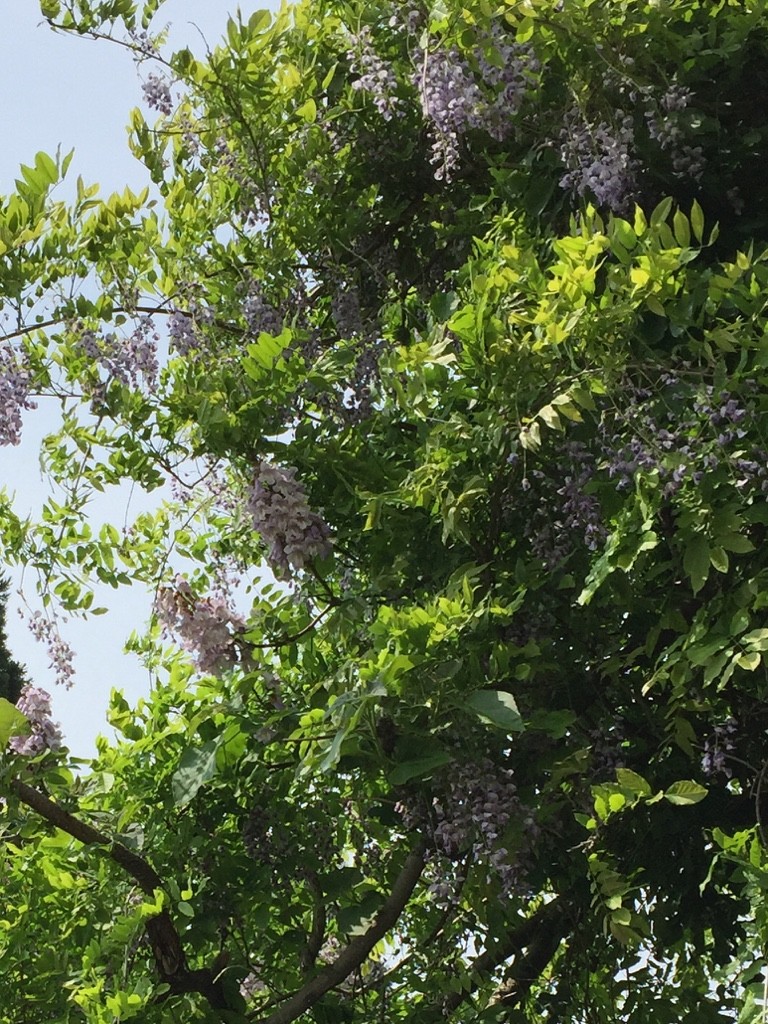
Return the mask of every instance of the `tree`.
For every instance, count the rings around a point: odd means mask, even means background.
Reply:
[[[12,656],[8,649],[8,642],[5,626],[8,595],[8,583],[0,581],[0,695],[10,702],[14,703],[19,699],[24,681],[25,675],[23,668]]]
[[[759,1021],[766,942],[766,497],[765,126],[759,112],[768,25],[763,5],[671,0],[600,7],[586,0],[431,5],[319,1],[230,21],[225,42],[201,60],[186,50],[166,57],[150,28],[158,4],[43,2],[43,13],[59,29],[122,40],[138,57],[155,123],[134,110],[132,142],[165,202],[162,217],[145,194],[102,198],[82,182],[71,208],[47,195],[67,166],[40,153],[1,208],[2,293],[21,324],[3,342],[4,441],[16,441],[23,411],[40,391],[61,396],[62,429],[45,444],[46,469],[67,496],[50,502],[40,523],[22,521],[3,503],[4,556],[37,569],[48,608],[93,615],[90,580],[157,587],[156,623],[134,643],[154,672],[153,692],[134,708],[114,689],[109,720],[121,735],[77,775],[34,687],[18,708],[2,703],[5,790],[1,1002],[6,1021],[414,1021]],[[151,490],[173,480],[174,496],[126,530],[92,530],[84,514],[89,493],[127,480]]]

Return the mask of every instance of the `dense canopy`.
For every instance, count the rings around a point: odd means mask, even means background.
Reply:
[[[768,529],[768,180],[765,175],[768,8],[759,0],[440,0],[424,3],[305,0],[280,11],[234,14],[223,42],[203,55],[165,50],[160,2],[41,0],[52,27],[132,49],[143,86],[143,108],[132,111],[130,145],[149,170],[156,192],[104,196],[82,180],[70,205],[50,195],[69,161],[38,154],[0,205],[0,300],[15,326],[0,343],[0,443],[16,444],[39,395],[60,399],[61,425],[41,454],[54,493],[38,521],[19,518],[7,496],[0,503],[1,556],[36,573],[48,613],[32,622],[67,684],[73,668],[57,615],[95,616],[93,582],[150,587],[156,596],[147,635],[130,641],[152,672],[152,692],[131,708],[113,667],[109,723],[118,731],[86,765],[71,758],[35,681],[0,703],[2,758],[0,1020],[10,1022],[411,1022],[759,1022],[765,1015],[767,755]],[[104,527],[89,520],[89,498],[128,481],[158,495],[156,512]]]

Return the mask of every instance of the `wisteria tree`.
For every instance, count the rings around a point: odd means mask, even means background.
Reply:
[[[132,49],[143,86],[143,109],[131,113],[132,141],[163,201],[128,192],[104,198],[82,181],[70,206],[49,195],[67,166],[39,153],[0,208],[0,291],[8,325],[0,350],[0,441],[15,444],[39,395],[58,397],[62,423],[41,454],[55,491],[38,522],[19,518],[7,497],[0,508],[3,559],[37,573],[47,612],[31,623],[69,684],[73,665],[56,614],[94,616],[92,583],[151,587],[155,612],[146,636],[130,641],[152,671],[152,691],[134,708],[114,689],[108,719],[119,735],[86,764],[73,761],[51,716],[49,696],[32,684],[0,707],[3,788],[0,1019],[10,1022],[371,1022],[759,1022],[765,1015],[768,729],[768,437],[766,90],[768,11],[761,2],[535,0],[414,2],[320,0],[232,17],[225,41],[204,56],[165,52],[157,0],[42,0],[52,27]],[[123,528],[89,523],[88,496],[128,481],[158,495],[158,509]]]

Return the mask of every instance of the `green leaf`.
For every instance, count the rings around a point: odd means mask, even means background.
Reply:
[[[741,642],[756,651],[763,651],[768,650],[768,628],[757,628],[745,634],[741,637]]]
[[[219,744],[218,738],[197,747],[188,747],[184,752],[172,780],[172,789],[174,801],[177,806],[182,806],[192,800],[202,786],[213,778],[217,774],[216,755]]]
[[[466,701],[467,706],[472,710],[483,720],[507,732],[521,732],[525,729],[515,701],[511,694],[504,691],[490,690],[477,690],[468,697]]]
[[[370,893],[354,906],[343,907],[336,913],[336,920],[340,933],[348,935],[358,935],[368,930],[381,907],[382,899],[380,895],[375,893]]]
[[[751,652],[739,654],[735,660],[737,665],[750,672],[754,671],[760,666],[762,658],[760,653],[756,651],[751,651]]]
[[[439,751],[423,757],[401,763],[389,772],[388,779],[392,785],[399,786],[415,778],[429,777],[436,769],[444,766],[452,761],[452,756],[446,751]]]
[[[713,547],[710,554],[711,565],[719,572],[726,573],[729,571],[729,567],[730,561],[727,553],[723,548]]]
[[[29,732],[29,722],[26,716],[13,704],[5,698],[0,698],[0,752],[5,750],[12,735],[23,735]]]
[[[678,209],[675,213],[673,219],[673,227],[675,239],[682,248],[687,248],[691,242],[690,226],[687,217]]]
[[[677,805],[690,805],[698,803],[706,797],[708,793],[707,789],[694,781],[686,780],[682,780],[674,783],[664,791],[664,797],[671,803]]]
[[[690,217],[690,221],[693,233],[697,241],[701,244],[703,239],[704,227],[704,215],[702,209],[697,200],[693,199]]]
[[[616,770],[617,782],[622,788],[628,789],[639,796],[650,796],[652,791],[651,787],[644,778],[632,770],[623,768],[620,768]]]
[[[658,228],[668,217],[673,204],[673,198],[668,196],[659,203],[652,212],[650,218],[650,225],[654,228]]]
[[[683,560],[683,566],[690,579],[694,594],[698,593],[704,585],[708,577],[711,563],[711,549],[707,539],[700,534],[696,534],[691,538],[686,547]]]
[[[716,539],[721,547],[729,551],[736,553],[748,553],[754,550],[754,545],[748,537],[738,533],[730,533],[723,535],[718,535]]]
[[[37,153],[35,160],[35,169],[40,173],[47,184],[52,185],[58,181],[58,170],[55,160],[43,151]]]
[[[310,97],[309,99],[298,108],[296,112],[298,116],[308,123],[311,123],[315,121],[317,116],[317,107],[314,99]]]
[[[617,239],[622,246],[627,250],[633,250],[637,244],[637,235],[635,231],[627,221],[620,218],[616,218],[611,222],[610,229],[612,238]]]

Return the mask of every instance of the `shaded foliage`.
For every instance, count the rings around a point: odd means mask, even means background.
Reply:
[[[113,690],[108,719],[118,733],[77,776],[65,750],[16,751],[24,720],[8,701],[0,705],[5,787],[1,1010],[6,1019],[265,1021],[677,1021],[758,1021],[765,942],[766,698],[766,283],[762,122],[743,97],[765,53],[766,14],[761,4],[531,2],[412,5],[315,0],[230,21],[225,42],[201,59],[186,50],[166,57],[150,33],[156,4],[43,2],[43,13],[59,29],[123,39],[137,57],[155,124],[133,111],[131,145],[149,170],[163,204],[128,192],[103,199],[81,182],[71,207],[48,196],[67,166],[40,153],[1,208],[2,294],[26,326],[6,339],[7,397],[20,413],[42,390],[62,398],[62,429],[44,443],[44,466],[66,495],[26,522],[2,505],[3,555],[37,570],[50,608],[93,614],[91,581],[155,587],[157,623],[130,644],[153,671],[153,691],[133,709]],[[122,531],[86,518],[88,494],[128,481],[167,496]]]

